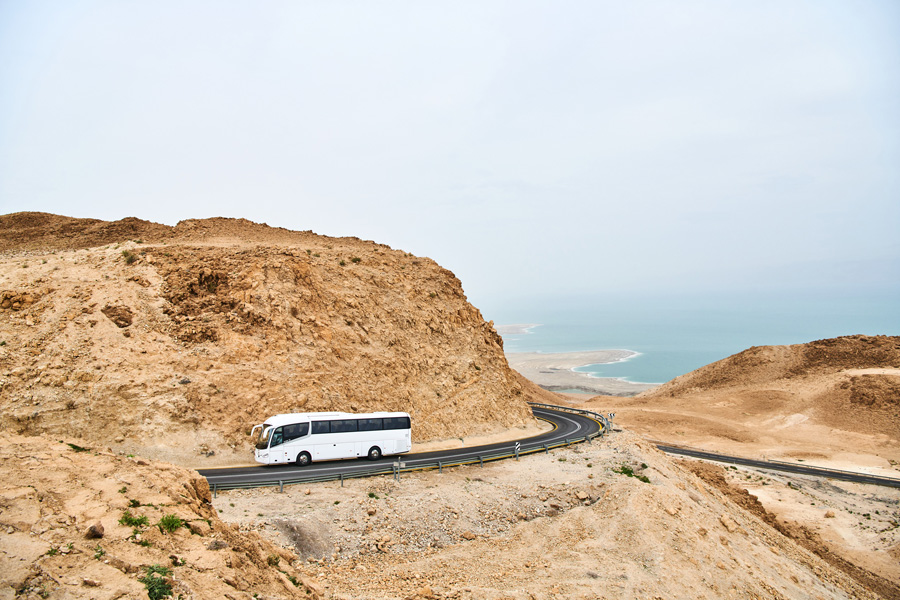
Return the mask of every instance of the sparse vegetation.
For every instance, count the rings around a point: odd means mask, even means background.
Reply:
[[[72,443],[67,443],[67,444],[70,448],[76,452],[86,452],[90,451],[90,448],[88,448],[82,447]]]
[[[130,265],[134,263],[138,258],[137,254],[134,253],[127,249],[122,251],[122,255],[124,259],[126,264]]]
[[[172,574],[171,569],[156,564],[146,567],[146,574],[138,580],[144,584],[147,590],[150,600],[159,600],[171,596],[172,592],[172,587],[167,578]]]
[[[160,520],[157,525],[161,531],[171,533],[179,528],[184,526],[184,520],[173,514],[165,514]]]
[[[106,554],[106,552],[99,543],[98,544],[95,549],[95,551],[94,558],[97,560],[101,560]]]
[[[351,262],[356,263],[360,263],[362,259],[359,257],[353,257],[352,259],[351,257]]]
[[[138,516],[132,515],[130,511],[126,509],[118,522],[123,525],[134,527],[145,527],[149,525],[149,518],[145,515]]]
[[[278,566],[280,560],[279,556],[278,556],[274,554],[270,554],[267,558],[267,563],[269,566],[276,567]]]
[[[649,478],[645,475],[635,473],[632,467],[623,464],[617,469],[612,469],[613,472],[619,473],[625,475],[629,477],[633,477],[645,483],[650,483]],[[642,468],[646,468],[646,464],[642,463]]]

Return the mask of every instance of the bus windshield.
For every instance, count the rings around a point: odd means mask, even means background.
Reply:
[[[270,426],[268,427],[264,427],[261,431],[260,436],[256,445],[256,448],[260,450],[268,449],[269,439],[274,428]]]

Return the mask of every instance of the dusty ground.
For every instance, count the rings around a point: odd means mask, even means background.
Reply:
[[[330,598],[456,598],[515,599],[576,598],[821,598],[874,597],[844,573],[732,502],[727,496],[629,432],[620,432],[606,440],[492,464],[405,475],[398,482],[390,477],[287,487],[283,494],[274,489],[223,492],[213,501],[222,518],[298,552],[306,563],[299,569],[325,586]],[[877,528],[899,518],[896,493],[884,494],[865,505],[866,493],[842,492],[848,503],[820,506],[821,517],[829,509],[839,513],[835,520],[870,543],[871,532],[849,522],[852,510],[880,511]],[[753,473],[756,484],[785,495],[793,491],[784,481]],[[875,576],[884,597],[898,597],[897,587]],[[619,472],[624,465],[649,482]],[[897,544],[898,534],[893,530],[880,534]]]
[[[297,556],[221,521],[212,506],[208,484],[194,472],[167,464],[118,455],[102,448],[89,448],[86,441],[3,435],[0,444],[0,600],[24,600],[89,598],[93,600],[147,598],[148,588],[140,579],[148,577],[147,568],[154,566],[170,570],[165,577],[174,597],[183,600],[231,600],[313,598],[321,591],[290,565]],[[123,522],[127,514],[135,522]],[[169,529],[159,526],[168,521]]]

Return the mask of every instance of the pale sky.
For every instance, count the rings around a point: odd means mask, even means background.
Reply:
[[[110,220],[131,216],[172,225],[183,219],[226,215],[334,236],[358,236],[431,258],[456,273],[474,304],[527,293],[537,287],[568,293],[599,293],[612,288],[638,294],[668,290],[821,289],[828,291],[900,289],[900,7],[896,0],[592,1],[169,1],[0,0],[0,214],[30,210]]]

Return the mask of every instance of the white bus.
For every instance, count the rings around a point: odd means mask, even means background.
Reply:
[[[313,461],[363,457],[375,460],[384,455],[407,453],[411,450],[411,424],[409,414],[401,412],[385,412],[358,414],[338,412],[280,414],[270,417],[262,424],[254,426],[251,436],[260,430],[255,449],[255,461],[268,465],[293,463],[299,466],[306,466]]]

